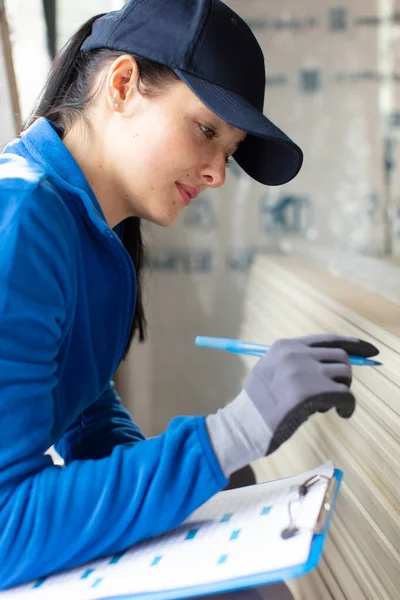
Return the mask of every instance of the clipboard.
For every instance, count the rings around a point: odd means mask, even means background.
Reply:
[[[181,526],[156,538],[139,543],[126,551],[56,575],[0,593],[0,598],[14,600],[66,600],[72,598],[76,600],[173,600],[239,590],[287,581],[307,574],[319,564],[344,473],[327,463],[317,469],[297,476],[221,492],[197,509]],[[217,568],[214,560],[212,569],[207,570],[205,563],[210,555],[218,556],[223,548],[230,553],[226,565]],[[239,533],[242,525],[242,538],[237,542],[228,541],[227,533]],[[156,555],[161,561],[161,569],[150,567],[149,561]],[[183,571],[194,557],[198,561],[191,574]],[[301,554],[291,554],[290,549],[301,547]],[[146,565],[142,574],[143,579],[140,586],[141,565]],[[272,568],[276,564],[286,564],[285,568]],[[238,558],[248,563],[243,568]],[[296,508],[295,515],[291,511],[292,502]],[[172,563],[176,568],[168,569]]]
[[[334,468],[333,476],[329,481],[317,519],[308,559],[304,564],[288,568],[235,579],[222,581],[220,585],[212,584],[161,592],[155,592],[131,595],[107,596],[101,600],[176,600],[182,598],[189,598],[211,594],[235,591],[255,587],[259,587],[282,582],[301,577],[310,572],[317,567],[322,557],[323,550],[343,477],[343,471]]]

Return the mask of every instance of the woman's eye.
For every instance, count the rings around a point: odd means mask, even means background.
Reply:
[[[216,131],[209,127],[203,124],[199,124],[200,129],[205,136],[210,140],[215,138],[218,137]],[[233,162],[230,157],[226,157],[226,166],[230,166]]]
[[[208,139],[212,139],[216,136],[216,132],[212,129],[206,126],[207,125],[199,124],[200,128],[203,133]]]

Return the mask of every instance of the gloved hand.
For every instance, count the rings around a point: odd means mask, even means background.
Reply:
[[[370,343],[354,338],[325,334],[278,340],[250,371],[242,391],[236,399],[215,414],[207,417],[206,422],[212,445],[226,477],[252,460],[273,452],[284,442],[315,412],[325,412],[334,407],[341,417],[348,418],[354,413],[355,399],[350,390],[352,375],[348,354],[366,357],[375,356],[379,351]]]
[[[352,379],[352,372],[348,354],[371,358],[380,352],[370,343],[354,338],[346,338],[338,336],[321,334],[277,341],[251,371],[243,387],[273,434],[266,454],[272,453],[295,432],[300,425],[316,412],[325,412],[334,407],[342,418],[349,418],[355,410],[355,399],[350,390]]]

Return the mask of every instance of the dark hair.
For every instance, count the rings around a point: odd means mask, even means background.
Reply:
[[[94,50],[88,53],[81,53],[80,48],[92,30],[93,23],[104,14],[100,14],[88,20],[67,43],[56,57],[44,88],[33,113],[24,126],[27,127],[40,117],[44,117],[60,127],[66,133],[78,117],[82,118],[86,126],[90,129],[90,123],[85,115],[85,108],[94,101],[101,90],[101,84],[94,89],[95,78],[103,67],[126,52],[104,49]],[[143,269],[146,263],[145,249],[142,239],[140,217],[128,217],[123,222],[123,243],[135,266],[137,281],[137,294],[136,307],[128,342],[124,355],[125,358],[135,333],[139,331],[139,340],[144,341],[146,333],[146,321],[143,304]],[[174,72],[165,66],[134,55],[139,71],[138,91],[144,96],[155,96],[163,92],[169,84],[178,79]]]

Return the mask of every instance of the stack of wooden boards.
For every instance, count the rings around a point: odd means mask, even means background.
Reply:
[[[243,325],[241,335],[243,340],[269,344],[278,338],[321,332],[330,332],[358,337],[370,341],[380,349],[379,360],[383,362],[383,367],[354,367],[353,391],[357,399],[357,410],[350,420],[341,420],[335,412],[315,415],[285,444],[273,455],[254,463],[257,479],[262,480],[285,476],[306,470],[328,459],[345,473],[321,566],[306,577],[289,583],[295,598],[311,600],[393,600],[400,597],[400,334],[400,306],[349,281],[335,277],[305,258],[259,256],[252,268],[246,294]],[[242,357],[249,368],[255,359]],[[398,283],[400,290],[400,267]]]

